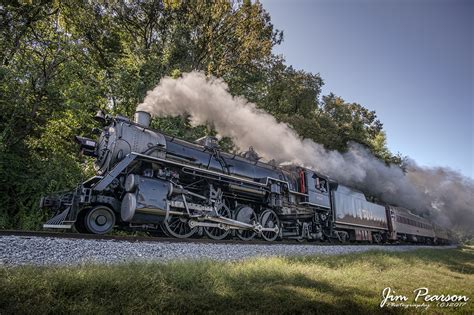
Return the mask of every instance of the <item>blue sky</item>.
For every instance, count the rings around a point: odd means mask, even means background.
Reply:
[[[474,105],[473,101],[474,43],[474,1],[464,0],[291,0],[260,0],[264,7],[270,14],[275,27],[284,31],[284,42],[273,51],[286,57],[287,63],[313,73],[320,73],[325,82],[323,94],[332,92],[350,102],[356,102],[376,111],[386,130],[390,150],[409,156],[423,166],[448,166],[474,179]]]

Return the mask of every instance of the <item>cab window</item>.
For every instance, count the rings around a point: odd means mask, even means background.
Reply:
[[[323,178],[318,176],[316,174],[314,175],[315,181],[315,186],[316,190],[322,193],[326,193],[328,191],[327,184],[328,184],[326,179]]]

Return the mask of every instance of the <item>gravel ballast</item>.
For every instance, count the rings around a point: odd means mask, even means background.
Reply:
[[[274,244],[270,245],[252,244],[228,244],[177,242],[137,242],[106,240],[74,239],[24,236],[0,236],[0,266],[39,265],[49,266],[56,265],[77,265],[93,263],[110,264],[145,261],[166,262],[173,260],[190,260],[208,259],[224,261],[238,260],[258,256],[290,256],[313,255],[332,255],[361,252],[372,250],[381,250],[393,252],[400,252],[423,248],[448,248],[446,247],[417,246],[401,245],[397,246],[351,245],[326,245],[322,246],[294,244]]]

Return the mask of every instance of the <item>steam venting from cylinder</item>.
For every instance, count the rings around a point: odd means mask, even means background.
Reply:
[[[147,128],[150,126],[151,115],[149,112],[137,110],[135,113],[134,117],[134,121],[135,123]]]
[[[301,139],[297,133],[286,124],[279,122],[272,116],[241,97],[235,97],[230,94],[226,83],[220,79],[208,77],[199,72],[190,72],[177,79],[166,77],[161,80],[158,86],[148,92],[143,103],[138,106],[137,113],[148,112],[155,116],[169,116],[188,115],[193,126],[208,124],[215,128],[219,135],[232,138],[236,146],[241,150],[246,150],[252,145],[258,153],[268,160],[274,159],[278,162],[291,162],[313,169],[329,176],[343,184],[361,189],[385,202],[410,209],[447,227],[469,234],[474,233],[474,181],[451,169],[442,167],[430,168],[421,167],[413,161],[408,161],[405,173],[395,165],[387,165],[375,157],[366,149],[358,144],[351,144],[347,153],[326,150],[323,146],[308,139]]]

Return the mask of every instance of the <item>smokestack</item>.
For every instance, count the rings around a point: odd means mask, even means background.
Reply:
[[[148,128],[150,124],[151,114],[147,112],[143,111],[136,111],[134,117],[134,122],[144,127]]]

